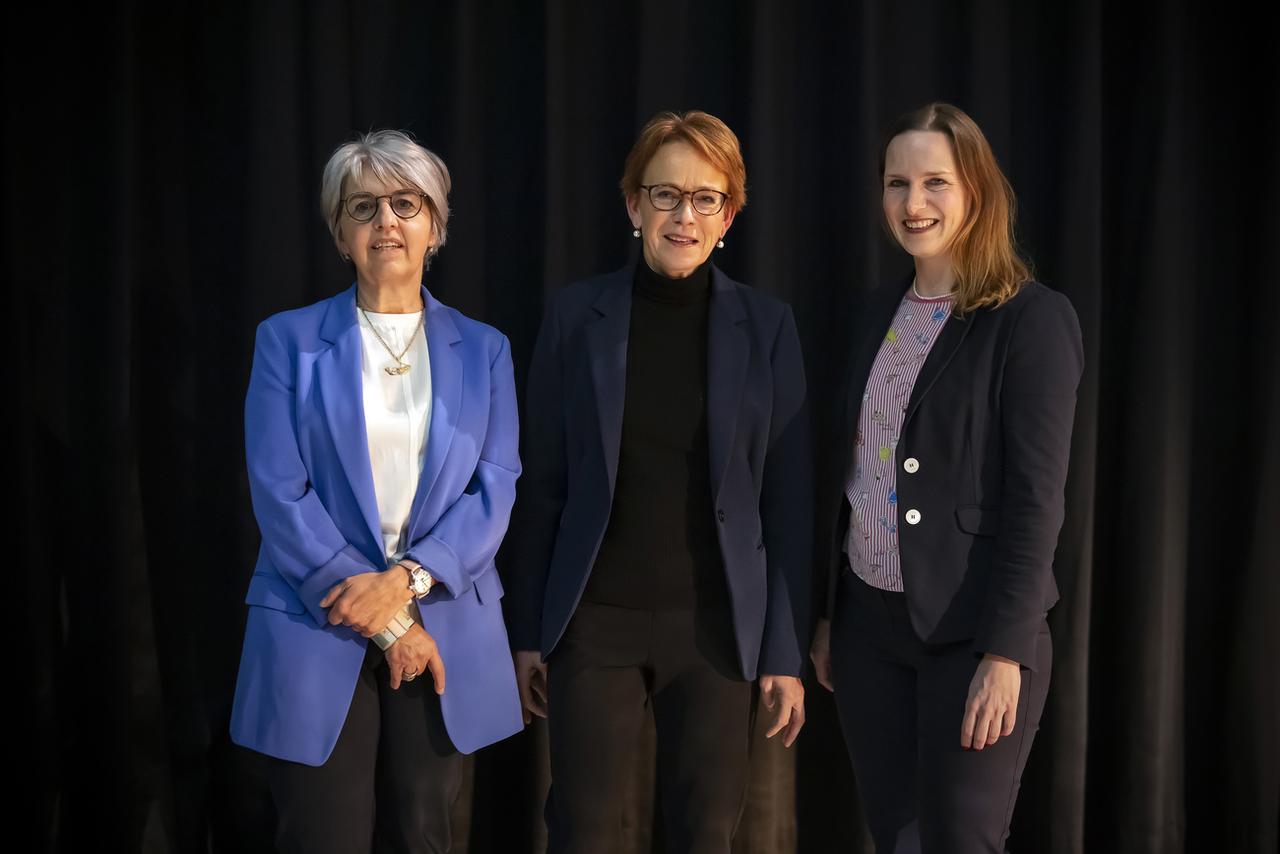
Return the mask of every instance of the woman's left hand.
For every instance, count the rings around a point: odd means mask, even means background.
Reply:
[[[328,622],[333,625],[348,625],[367,638],[385,629],[399,611],[412,597],[408,586],[407,573],[403,568],[396,566],[384,572],[370,572],[353,575],[332,587],[320,603],[321,608],[328,608]]]
[[[961,746],[965,749],[981,750],[996,743],[999,737],[1011,735],[1015,724],[1021,677],[1019,664],[1005,657],[987,653],[980,662],[971,681],[961,729]]]
[[[426,672],[430,672],[436,694],[443,694],[445,689],[445,668],[434,639],[420,624],[415,623],[408,631],[384,651],[390,674],[390,687],[397,691],[403,683],[411,681]]]
[[[805,722],[804,699],[804,688],[800,679],[793,676],[762,675],[759,679],[761,701],[767,710],[776,711],[775,717],[765,736],[769,739],[785,728],[784,747],[789,747],[793,744]]]

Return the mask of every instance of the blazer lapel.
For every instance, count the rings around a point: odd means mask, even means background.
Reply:
[[[316,360],[317,381],[321,392],[323,410],[341,464],[361,511],[378,554],[382,553],[381,529],[371,467],[363,406],[362,346],[353,287],[331,299],[320,330],[320,337],[333,345]]]
[[[947,320],[920,370],[912,389],[903,423],[903,433],[918,408],[922,399],[934,384],[950,362],[978,319],[978,313],[974,312],[962,318],[953,315]]]
[[[711,293],[708,317],[707,389],[708,447],[713,498],[718,498],[735,436],[738,414],[750,356],[750,346],[746,332],[739,326],[748,318],[741,298],[735,289],[735,283],[713,266],[711,270]]]
[[[593,308],[600,316],[585,327],[585,340],[597,405],[601,437],[611,496],[615,487],[625,400],[625,391],[633,270],[628,267],[613,274],[593,304]]]
[[[425,455],[410,513],[410,538],[415,540],[420,533],[418,523],[448,455],[458,424],[464,379],[465,365],[455,346],[463,339],[445,307],[433,298],[424,286],[422,292],[427,314],[425,324],[431,373],[432,403]],[[426,527],[433,527],[443,509],[438,507],[426,517],[431,521]]]

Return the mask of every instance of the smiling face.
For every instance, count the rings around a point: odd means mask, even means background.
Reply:
[[[358,278],[364,283],[417,284],[422,280],[425,258],[432,247],[433,233],[430,207],[424,199],[417,214],[404,220],[392,210],[393,199],[381,198],[376,201],[377,209],[370,221],[361,223],[352,218],[344,209],[340,216],[336,241],[340,252],[349,256],[357,271]],[[362,181],[344,185],[343,198],[362,192],[378,196],[390,196],[402,190],[418,191],[399,182],[384,183],[370,175]]]
[[[626,201],[632,225],[640,230],[644,259],[652,270],[669,278],[686,278],[708,258],[712,250],[731,225],[735,213],[728,203],[715,215],[705,216],[694,211],[691,197],[685,195],[675,209],[668,211],[654,209],[647,190],[643,190]],[[705,189],[728,193],[728,179],[686,142],[678,141],[663,144],[645,167],[642,183],[646,185],[670,185],[687,192]]]
[[[961,182],[950,141],[945,134],[935,131],[908,131],[893,138],[887,147],[883,180],[883,210],[891,231],[900,245],[916,259],[949,260],[954,238],[963,226],[968,204],[967,195]]]

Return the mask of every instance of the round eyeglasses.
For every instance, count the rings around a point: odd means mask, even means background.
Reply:
[[[417,215],[421,209],[425,194],[417,191],[405,189],[384,195],[376,195],[364,192],[354,193],[340,200],[346,213],[354,220],[361,223],[368,222],[373,219],[378,210],[380,200],[388,198],[391,211],[401,219],[409,219]]]
[[[713,216],[721,211],[728,197],[727,193],[707,188],[685,191],[673,185],[656,184],[639,186],[648,192],[649,199],[654,208],[661,211],[670,211],[676,209],[687,195],[690,199],[694,211],[703,216]]]

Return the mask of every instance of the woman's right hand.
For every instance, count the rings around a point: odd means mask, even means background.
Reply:
[[[420,624],[415,622],[408,631],[384,651],[390,674],[390,687],[397,691],[403,681],[410,681],[430,669],[436,694],[443,694],[445,689],[445,668],[435,641]]]
[[[525,726],[530,723],[533,715],[546,719],[548,710],[547,697],[547,664],[542,661],[540,651],[514,651],[514,661]]]
[[[831,675],[830,640],[831,620],[823,618],[818,621],[815,631],[810,653],[810,657],[814,665],[816,677],[819,683],[829,691],[834,691]]]

